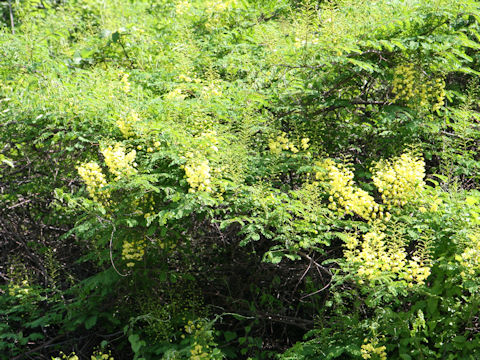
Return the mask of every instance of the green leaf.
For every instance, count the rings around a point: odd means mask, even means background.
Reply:
[[[237,333],[235,332],[230,331],[226,331],[225,330],[224,335],[226,342],[229,342],[233,340],[237,337]]]
[[[299,255],[295,254],[285,254],[284,256],[289,259],[293,261],[301,259],[301,257]]]
[[[136,354],[137,354],[141,347],[145,345],[146,345],[145,341],[141,340],[138,334],[131,334],[128,338],[129,342],[131,343],[132,351]]]
[[[250,235],[250,238],[255,241],[256,241],[260,240],[260,235],[258,233],[254,233]]]
[[[454,342],[459,343],[463,343],[467,341],[467,338],[464,336],[455,336],[453,339]]]
[[[348,58],[347,61],[369,72],[374,72],[375,70],[374,66],[372,66],[372,64],[362,61],[350,58]]]
[[[111,37],[112,37],[112,41],[115,43],[117,43],[119,41],[120,37],[120,33],[117,31],[113,33]]]
[[[0,158],[1,162],[6,164],[12,168],[14,168],[14,164],[13,163],[10,159],[6,158]]]
[[[95,315],[86,319],[84,325],[87,330],[92,328],[96,324],[97,320],[97,316]]]

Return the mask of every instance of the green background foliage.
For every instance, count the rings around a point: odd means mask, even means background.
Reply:
[[[330,1],[296,0],[14,0],[0,2],[0,358],[139,359],[477,359],[480,355],[479,305],[480,241],[479,143],[480,139],[479,86],[480,10],[478,0],[334,0]],[[374,277],[361,275],[379,263],[359,261],[371,235],[405,256],[405,266],[396,272],[381,266]],[[405,203],[391,205],[378,185],[378,164],[391,164],[400,175],[391,183],[400,194],[408,176],[415,179]],[[426,172],[419,177],[398,164],[401,155],[416,156]],[[382,217],[376,218],[356,211],[366,198],[381,209]],[[341,205],[333,189],[347,171],[351,176],[339,192],[353,194]],[[404,274],[418,262],[429,271],[423,282]],[[357,239],[355,258],[347,256],[352,239]],[[332,167],[340,171],[332,179]]]

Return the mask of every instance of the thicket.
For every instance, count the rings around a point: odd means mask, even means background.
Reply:
[[[0,359],[304,359],[478,359],[480,355],[480,153],[480,56],[480,2],[472,0],[223,0],[0,0]]]

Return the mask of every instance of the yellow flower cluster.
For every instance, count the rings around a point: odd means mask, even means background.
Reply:
[[[23,295],[28,295],[30,289],[29,288],[29,284],[27,280],[23,280],[21,284],[22,285],[10,283],[8,287],[8,292],[10,296],[14,296],[18,295],[22,296]]]
[[[195,137],[195,149],[194,153],[189,151],[186,155],[187,158],[199,157],[203,157],[206,155],[210,155],[218,152],[218,147],[219,141],[217,136],[217,132],[213,130],[209,130],[201,133]]]
[[[423,189],[425,184],[423,180],[425,176],[425,162],[419,157],[414,155],[410,152],[408,152],[390,161],[379,161],[371,170],[373,174],[373,181],[379,191],[382,195],[383,202],[388,205],[405,206],[408,201],[417,196],[419,192]]]
[[[122,71],[119,71],[119,76],[121,76],[120,81],[122,84],[122,89],[125,93],[129,93],[131,89],[131,85],[128,79],[130,75]]]
[[[133,267],[137,261],[142,261],[145,251],[145,243],[142,239],[141,241],[124,241],[122,249],[122,259],[127,261],[127,267]]]
[[[202,87],[201,94],[202,98],[207,99],[211,98],[212,97],[217,97],[222,95],[222,92],[220,87],[213,82],[209,83],[209,84]]]
[[[91,356],[90,359],[93,360],[114,360],[114,356],[111,356],[111,353],[104,353],[99,351],[95,351]],[[78,356],[74,353],[74,352],[68,355],[67,355],[62,352],[60,353],[61,357],[52,357],[52,360],[79,360]]]
[[[225,15],[233,12],[234,8],[238,7],[237,0],[208,0],[203,2],[205,11],[210,18],[204,23],[205,29],[211,30],[216,27],[219,26],[227,20],[228,22],[228,16]]]
[[[167,100],[183,100],[185,99],[187,95],[185,94],[183,89],[179,88],[177,88],[165,94],[164,98]]]
[[[221,12],[227,11],[230,7],[235,6],[237,1],[235,0],[224,0],[220,1],[216,0],[211,0],[206,2],[206,9],[207,13],[212,14],[217,14]]]
[[[387,245],[384,240],[385,234],[373,231],[363,235],[363,241],[361,245],[361,250],[357,249],[358,241],[355,236],[350,236],[346,244],[346,248],[345,255],[346,259],[360,265],[357,274],[362,279],[371,280],[375,279],[384,272],[389,272],[398,273],[406,266],[406,254],[404,250],[398,247],[389,247],[387,251]]]
[[[74,353],[74,352],[68,355],[67,355],[62,352],[60,352],[61,357],[52,357],[52,360],[79,360],[78,356]]]
[[[195,77],[193,79],[187,75],[181,74],[178,76],[178,80],[181,81],[185,82],[190,83],[194,82],[197,83],[197,84],[202,82],[202,80]]]
[[[197,343],[194,343],[190,351],[191,354],[190,359],[192,360],[209,359],[209,352],[204,351],[204,349],[202,345]]]
[[[476,234],[469,234],[468,236],[471,241],[470,245],[465,248],[461,255],[456,255],[456,259],[464,269],[461,273],[462,278],[468,278],[473,277],[478,270],[480,270],[480,235]]]
[[[137,164],[134,162],[136,154],[136,150],[133,150],[128,153],[127,154],[125,149],[121,143],[117,143],[113,146],[109,146],[102,149],[102,153],[105,159],[105,162],[109,169],[112,174],[118,178],[125,174],[127,176],[136,173],[136,169],[133,167]]]
[[[212,190],[211,185],[210,187],[211,181],[210,168],[208,159],[197,160],[192,157],[191,156],[187,163],[184,167],[185,174],[190,187],[189,191],[193,193],[198,190],[199,191],[211,192]]]
[[[106,179],[99,165],[95,162],[91,161],[92,162],[85,163],[79,166],[77,170],[80,176],[83,180],[87,186],[87,191],[94,201],[104,200],[110,196],[107,191],[101,190],[101,188],[107,185]]]
[[[431,202],[430,211],[433,212],[437,212],[438,210],[438,208],[442,203],[443,202],[442,199],[438,198],[436,198]]]
[[[195,325],[193,321],[189,320],[185,326],[184,325],[185,332],[189,334],[193,333],[195,329]]]
[[[175,9],[177,15],[182,15],[188,12],[191,6],[191,4],[188,0],[184,0],[177,3]]]
[[[391,274],[398,280],[405,280],[410,288],[415,283],[423,285],[430,274],[430,267],[426,265],[418,256],[414,256],[411,260],[407,260],[407,254],[404,247],[393,242],[387,243],[385,234],[378,231],[371,231],[363,236],[363,242],[360,244],[356,236],[350,235],[345,238],[345,257],[348,262],[358,267],[356,274],[359,278],[362,284],[364,280],[373,281],[384,275]]]
[[[133,127],[135,123],[139,123],[140,119],[138,115],[135,111],[131,110],[125,118],[117,119],[116,123],[118,127],[124,136],[126,138],[130,138],[129,137],[134,135]]]
[[[372,220],[378,218],[384,218],[388,221],[390,214],[384,213],[380,205],[375,202],[373,197],[363,190],[355,186],[353,179],[355,174],[344,165],[336,164],[330,159],[323,161],[323,166],[328,170],[328,179],[330,187],[329,208],[350,215],[355,214],[367,220]],[[317,179],[321,178],[323,174],[317,173]]]
[[[361,346],[361,351],[363,360],[364,359],[372,359],[372,354],[374,357],[373,359],[385,360],[387,359],[386,348],[385,346],[378,346],[377,347],[378,343],[375,339],[369,342],[366,338],[365,341],[366,343]]]
[[[203,322],[199,322],[196,326],[193,321],[189,320],[187,324],[184,327],[186,334],[192,334],[194,340],[190,350],[190,360],[208,360],[212,359],[212,349],[209,343],[213,340],[211,335],[206,332],[205,324]]]
[[[418,94],[418,90],[417,85],[416,76],[413,64],[403,64],[405,65],[400,65],[395,68],[394,72],[393,89],[393,93],[396,95],[394,100],[403,100],[407,101],[414,98]]]
[[[404,100],[405,101],[416,101],[422,108],[432,103],[432,111],[439,110],[444,104],[445,94],[445,83],[443,79],[438,78],[433,81],[427,79],[414,69],[414,65],[410,63],[397,66],[394,71],[393,90],[392,90],[395,95],[394,101]]]
[[[310,147],[309,143],[310,139],[306,138],[301,139],[300,144],[296,144],[288,139],[287,134],[283,132],[274,139],[270,139],[269,144],[269,148],[271,152],[278,155],[284,150],[289,150],[295,154],[299,152],[299,149],[306,150]]]
[[[100,351],[96,351],[91,355],[90,360],[114,360],[114,357],[112,356],[110,352],[109,353],[105,353]]]
[[[433,107],[432,106],[432,111],[436,111],[440,109],[445,103],[445,98],[446,94],[445,89],[445,81],[442,79],[436,79],[435,81],[432,85],[432,97],[435,97],[436,102],[435,100]]]
[[[203,132],[195,138],[195,151],[188,151],[182,159],[186,159],[186,163],[181,167],[184,169],[186,178],[190,186],[189,192],[203,191],[206,192],[213,192],[213,187],[211,182],[212,178],[212,173],[219,173],[219,169],[211,169],[210,164],[209,157],[215,157],[215,155],[219,150],[217,146],[219,142],[218,140],[216,131],[211,130],[209,131]]]
[[[409,266],[406,270],[406,274],[403,275],[404,279],[408,281],[410,287],[413,285],[412,282],[413,281],[420,285],[424,284],[426,279],[430,276],[431,272],[431,268],[424,263],[419,257],[415,256],[409,262]]]

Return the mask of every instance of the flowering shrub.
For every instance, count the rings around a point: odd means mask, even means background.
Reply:
[[[121,132],[125,138],[128,138],[134,135],[135,131],[134,127],[140,120],[139,115],[133,110],[129,110],[131,111],[128,111],[126,116],[123,116],[116,121],[116,124]]]
[[[124,241],[122,249],[122,259],[126,261],[126,267],[134,267],[135,263],[143,259],[145,252],[145,246],[143,241]]]
[[[373,174],[373,182],[382,196],[383,203],[392,206],[405,206],[411,200],[416,198],[421,192],[424,186],[425,168],[425,162],[421,158],[410,153],[404,153],[398,158],[387,161],[381,161],[376,164],[372,170]]]
[[[476,0],[368,1],[245,0],[65,1],[24,1],[0,3],[0,74],[0,359],[57,357],[61,350],[67,358],[135,360],[174,359],[393,359],[480,358],[479,297],[479,140],[479,9]]]
[[[371,342],[366,342],[369,340],[365,339],[366,344],[362,345],[362,351],[361,349],[363,359],[373,359],[386,360],[387,358],[386,347],[384,346],[376,346],[379,344],[375,341]]]
[[[376,203],[373,197],[365,191],[355,186],[353,180],[354,174],[345,165],[336,165],[332,160],[328,159],[323,163],[328,172],[328,178],[330,187],[329,208],[333,210],[337,210],[341,214],[346,214],[351,215],[355,214],[367,220],[384,217],[384,213],[382,207]],[[389,219],[389,213],[385,213],[386,218]],[[317,178],[322,176],[318,173]]]
[[[397,66],[394,71],[393,89],[392,90],[395,95],[394,101],[403,101],[417,103],[422,107],[430,107],[431,111],[439,111],[445,103],[445,98],[446,94],[445,89],[445,82],[442,78],[437,78],[433,80],[429,80],[422,72],[415,69],[414,64],[411,63]]]
[[[393,239],[387,242],[384,233],[372,231],[363,236],[363,240],[360,245],[355,236],[348,236],[345,245],[345,258],[349,266],[354,266],[356,275],[361,283],[368,281],[381,281],[382,277],[388,277],[390,281],[400,281],[411,287],[416,283],[422,286],[432,271],[428,265],[429,261],[428,254],[424,254],[421,260],[417,255],[407,260],[407,253],[405,247]]]
[[[270,151],[274,154],[278,155],[284,150],[288,150],[295,154],[299,152],[299,150],[307,150],[309,147],[309,140],[311,139],[305,138],[301,138],[300,144],[296,144],[288,139],[286,133],[282,133],[275,138],[270,140],[268,144]]]
[[[90,161],[90,162],[80,165],[77,169],[80,176],[87,186],[87,190],[91,198],[96,201],[100,201],[108,197],[108,193],[103,189],[107,184],[106,178],[102,171],[101,167],[95,161]]]
[[[187,180],[190,186],[189,191],[193,192],[197,191],[202,191],[211,192],[212,190],[210,183],[211,183],[210,176],[210,168],[208,160],[202,160],[197,163],[194,162],[199,160],[192,159],[194,154],[190,153],[186,155],[189,159],[187,163],[184,167]]]
[[[122,176],[126,176],[131,175],[136,173],[136,169],[133,167],[137,164],[135,163],[136,151],[132,150],[128,154],[122,144],[117,143],[112,146],[110,145],[102,149],[102,153],[105,159],[105,163],[112,174],[118,179]]]

